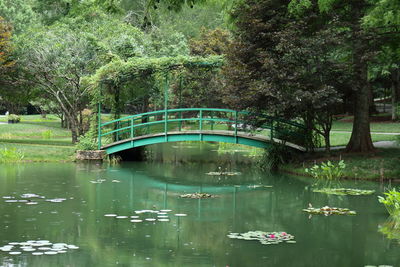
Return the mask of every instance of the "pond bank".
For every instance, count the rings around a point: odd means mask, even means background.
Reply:
[[[325,162],[329,160],[335,163],[343,159],[346,165],[344,172],[344,179],[400,182],[400,148],[394,148],[379,148],[374,154],[347,154],[342,150],[333,150],[330,157],[326,156],[324,152],[319,152],[302,156],[294,162],[282,165],[280,171],[294,175],[309,176],[304,169],[311,167],[316,163]],[[253,165],[258,161],[264,150],[256,150],[242,146],[200,143],[173,143],[160,146],[151,146],[147,149],[150,162],[151,161],[183,163],[188,162],[215,162],[216,170],[220,167],[228,170],[231,168],[229,162],[233,160],[248,165]],[[18,162],[75,162],[75,146],[68,146],[32,144],[0,143],[0,150],[7,149],[15,149],[23,152],[24,158]]]
[[[304,159],[294,162],[282,165],[280,169],[282,172],[289,173],[294,175],[309,176],[305,171],[305,168],[309,168],[316,164],[330,160],[334,164],[343,159],[347,167],[343,170],[344,176],[342,179],[355,180],[362,180],[385,181],[400,182],[400,148],[378,148],[375,153],[368,154],[358,153],[344,153],[344,151],[332,151],[331,156],[326,156],[323,152],[319,152],[312,155],[308,155]]]

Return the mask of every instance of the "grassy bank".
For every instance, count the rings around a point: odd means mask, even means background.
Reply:
[[[53,115],[49,115],[45,118],[43,118],[39,115],[26,115],[21,117],[21,122],[13,124],[0,124],[0,150],[12,150],[14,149],[23,155],[22,162],[43,162],[66,161],[74,161],[75,147],[71,141],[71,134],[69,130],[61,127],[60,119]],[[0,117],[0,121],[4,122],[6,121],[6,117]]]
[[[27,144],[5,143],[0,143],[0,150],[7,149],[15,149],[20,152],[24,155],[22,162],[54,162],[58,161],[62,162],[67,161],[73,161],[75,158],[75,146],[59,146],[47,145]]]
[[[346,165],[344,172],[344,179],[363,179],[380,181],[378,180],[392,180],[400,183],[400,149],[396,148],[386,148],[384,149],[379,149],[373,154],[346,154],[341,151],[334,151],[330,157],[326,157],[323,153],[317,153],[301,160],[296,163],[292,163],[281,166],[282,171],[298,175],[309,176],[305,171],[305,168],[309,168],[316,164],[330,160],[331,162],[336,163],[341,159],[343,159]]]

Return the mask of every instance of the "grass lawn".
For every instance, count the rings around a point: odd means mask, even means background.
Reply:
[[[11,149],[15,148],[16,149],[24,154],[23,162],[28,162],[32,161],[39,162],[43,162],[66,161],[73,161],[75,158],[75,146],[56,146],[46,145],[24,144],[4,143],[0,143],[0,149],[5,149],[3,148]]]
[[[70,130],[61,128],[60,119],[54,116],[49,115],[46,119],[42,119],[39,115],[26,115],[21,117],[21,122],[13,124],[0,124],[0,139],[37,138],[41,139],[64,138],[70,137],[71,135]],[[6,121],[2,117],[1,120]]]
[[[371,132],[379,132],[396,133],[400,133],[400,122],[371,122],[370,126],[371,130]],[[353,123],[351,122],[338,121],[334,121],[332,127],[332,131],[352,131]]]
[[[330,134],[331,142],[331,146],[342,146],[347,145],[348,141],[350,140],[351,134],[352,133],[332,133]],[[400,136],[393,135],[389,135],[375,134],[371,133],[371,135],[373,142],[382,141],[394,141],[399,140]]]
[[[0,124],[0,149],[8,148],[14,148],[23,153],[24,155],[23,161],[70,161],[74,160],[75,147],[71,141],[71,134],[69,130],[61,128],[60,119],[53,115],[49,115],[44,119],[39,115],[22,115],[20,123],[10,124]],[[0,121],[6,121],[6,117],[0,117]]]

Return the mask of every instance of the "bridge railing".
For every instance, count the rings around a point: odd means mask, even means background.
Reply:
[[[167,136],[168,132],[177,131],[212,131],[225,130],[232,131],[235,137],[240,133],[247,132],[252,134],[256,133],[268,136],[270,139],[277,138],[284,140],[287,139],[299,140],[304,137],[304,126],[296,122],[283,120],[275,117],[228,109],[202,108],[185,108],[183,109],[172,109],[155,111],[128,116],[100,124],[99,129],[99,150],[105,143],[111,143],[146,135],[163,133]]]

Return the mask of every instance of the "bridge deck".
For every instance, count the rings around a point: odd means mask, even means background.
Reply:
[[[223,136],[234,137],[238,137],[258,141],[266,143],[271,143],[270,137],[268,136],[257,134],[253,134],[248,132],[244,132],[238,131],[236,135],[234,131],[214,130],[189,130],[185,131],[174,131],[168,132],[167,136],[186,135],[198,135],[196,136],[205,135]],[[106,150],[113,147],[129,142],[133,142],[135,141],[157,137],[161,137],[165,136],[165,133],[156,133],[154,134],[149,134],[126,139],[109,144],[105,145],[100,148]],[[307,151],[304,147],[288,142],[286,142],[276,138],[273,138],[273,142],[277,143],[284,144],[297,150],[302,151]]]

